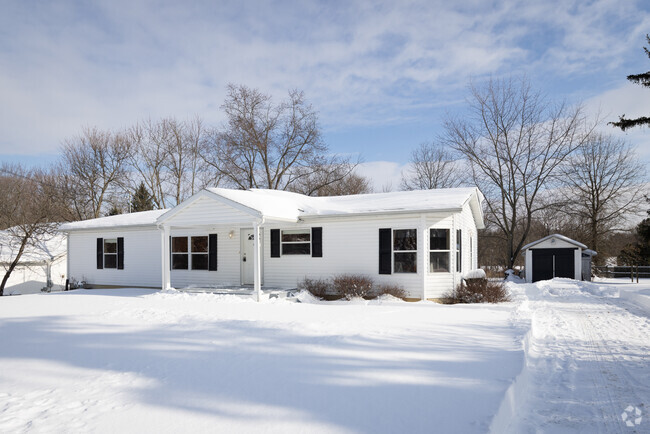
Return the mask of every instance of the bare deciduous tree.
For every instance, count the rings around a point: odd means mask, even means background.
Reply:
[[[110,195],[120,188],[126,188],[128,163],[132,153],[131,143],[124,134],[102,131],[96,128],[85,128],[80,136],[65,141],[62,150],[61,170],[67,178],[65,185],[68,190],[70,199],[79,219],[96,218],[102,216],[104,205]]]
[[[311,196],[340,196],[347,195],[371,193],[372,191],[370,179],[358,174],[348,171],[347,167],[339,167],[340,170],[346,172],[333,171],[329,168],[320,172],[316,172],[310,177],[304,179],[293,185],[289,190]]]
[[[133,186],[138,185],[138,180],[143,182],[151,193],[153,202],[158,209],[163,209],[166,207],[165,198],[164,184],[166,180],[165,163],[167,156],[168,149],[167,145],[167,133],[161,122],[154,122],[150,120],[139,123],[129,129],[126,133],[134,148],[134,152],[132,153],[131,164],[138,173],[139,177],[131,182]]]
[[[584,225],[589,238],[589,248],[599,251],[603,237],[619,225],[624,224],[626,215],[638,211],[644,192],[641,187],[644,166],[640,163],[632,147],[623,140],[616,139],[607,135],[596,134],[579,146],[574,154],[567,158],[561,168],[563,188],[559,190],[565,198],[563,210]],[[629,229],[621,227],[617,229]]]
[[[482,87],[472,85],[469,103],[469,113],[461,118],[448,118],[445,122],[444,144],[461,153],[470,164],[473,180],[485,194],[487,210],[486,219],[497,227],[507,246],[507,267],[512,267],[529,233],[533,216],[541,208],[537,200],[539,193],[548,187],[562,161],[587,139],[590,132],[585,126],[585,120],[580,106],[571,107],[564,103],[556,105],[549,103],[540,93],[533,91],[527,79],[492,79]]]
[[[463,184],[465,179],[458,162],[454,160],[450,152],[443,147],[434,143],[422,143],[417,148],[412,151],[409,167],[406,172],[402,172],[402,177],[400,186],[402,190],[419,190],[443,188],[451,188],[458,187]]]
[[[242,85],[238,86],[231,84],[228,88],[228,94],[222,107],[228,119],[227,124],[220,130],[213,132],[202,153],[205,162],[229,184],[238,188],[264,188],[286,190],[298,186],[304,180],[323,179],[328,185],[349,175],[354,167],[350,160],[336,157],[326,157],[327,147],[322,140],[316,111],[306,101],[303,93],[296,90],[290,91],[286,101],[275,104],[270,96]],[[330,171],[327,176],[323,176],[322,170]],[[320,186],[312,185],[312,191],[316,190]]]
[[[55,222],[61,219],[61,203],[57,201],[56,184],[53,180],[51,175],[41,171],[28,171],[19,166],[11,166],[3,165],[0,169],[0,228],[2,232],[0,244],[0,256],[3,260],[5,272],[0,285],[0,296],[4,295],[4,289],[10,276],[15,269],[27,249],[47,237],[52,236],[56,229]]]

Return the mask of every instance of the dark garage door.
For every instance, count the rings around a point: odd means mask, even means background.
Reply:
[[[575,278],[575,263],[574,261],[575,249],[565,248],[567,249],[532,249],[533,275],[533,282],[551,279],[555,277]]]

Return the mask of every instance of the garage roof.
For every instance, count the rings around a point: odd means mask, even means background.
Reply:
[[[561,240],[574,245],[583,249],[588,249],[587,246],[575,240],[569,238],[560,234],[551,234],[541,239],[537,240],[522,247],[522,251],[528,249],[549,239],[554,238]]]

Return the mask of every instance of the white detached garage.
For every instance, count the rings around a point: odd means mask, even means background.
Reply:
[[[477,267],[477,229],[484,227],[481,203],[483,196],[477,188],[461,188],[330,197],[311,197],[284,191],[255,189],[243,191],[218,188],[203,190],[172,209],[114,216],[66,224],[62,229],[68,234],[69,276],[97,285],[119,285],[179,288],[250,287],[259,293],[262,288],[294,289],[304,277],[324,278],[343,273],[365,274],[379,282],[404,286],[410,298],[438,298],[459,283],[463,273]]]
[[[547,280],[557,277],[571,278],[577,280],[591,280],[591,258],[598,253],[588,249],[586,245],[559,234],[553,234],[528,244],[522,248],[525,256],[525,274],[527,282],[536,282],[542,280]]]

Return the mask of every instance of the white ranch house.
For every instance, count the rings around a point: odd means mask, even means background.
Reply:
[[[463,274],[477,266],[477,230],[484,227],[481,203],[484,198],[477,188],[460,188],[329,197],[311,197],[284,191],[255,189],[245,190],[211,188],[203,190],[172,209],[126,214],[65,224],[61,229],[68,235],[68,276],[95,285],[135,286],[173,288],[252,288],[258,296],[262,288],[291,289],[306,277],[324,278],[343,273],[364,274],[378,282],[401,285],[412,299],[436,299],[459,283]]]

